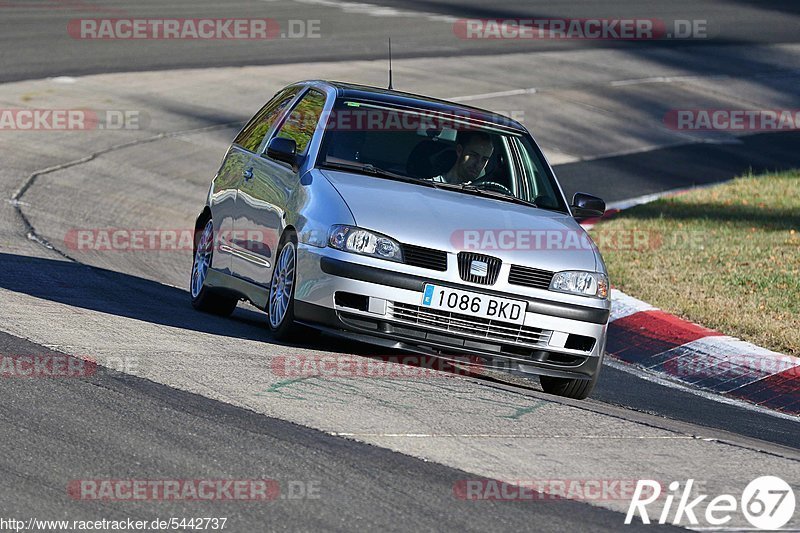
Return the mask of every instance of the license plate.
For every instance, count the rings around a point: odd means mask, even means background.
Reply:
[[[471,316],[523,325],[527,306],[525,302],[439,286],[431,284],[425,284],[422,302],[422,306]]]

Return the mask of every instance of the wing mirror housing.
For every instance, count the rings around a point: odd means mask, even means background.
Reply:
[[[295,140],[281,137],[275,137],[269,141],[266,151],[266,156],[274,160],[284,162],[295,168],[297,164],[296,144]]]
[[[597,197],[585,193],[577,192],[573,197],[572,204],[570,208],[575,218],[582,218],[599,217],[603,215],[606,207],[604,201]]]

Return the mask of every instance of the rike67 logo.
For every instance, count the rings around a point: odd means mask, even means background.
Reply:
[[[701,514],[702,504],[710,495],[702,494],[691,500],[694,480],[688,478],[682,490],[677,480],[669,484],[663,508],[657,520],[658,524],[666,524],[670,519],[675,499],[677,503],[671,521],[672,525],[696,526],[700,524],[698,517],[703,518],[706,524],[720,528],[732,521],[732,513],[741,512],[749,523],[756,528],[764,530],[774,530],[782,527],[789,522],[794,514],[796,502],[794,493],[790,485],[781,478],[774,476],[762,476],[752,481],[746,486],[739,499],[729,494],[718,495],[706,503]],[[652,480],[638,480],[624,523],[631,524],[634,517],[638,514],[643,524],[651,524],[651,518],[648,514],[647,506],[658,500],[662,492],[660,483]]]

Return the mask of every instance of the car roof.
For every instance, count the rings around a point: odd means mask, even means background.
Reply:
[[[527,131],[522,124],[508,117],[486,110],[430,97],[394,90],[344,82],[325,80],[310,80],[299,83],[307,85],[326,85],[336,89],[338,98],[346,98],[368,100],[431,111],[448,115],[455,115],[463,117],[468,117],[473,120],[490,123],[498,126],[523,132]]]

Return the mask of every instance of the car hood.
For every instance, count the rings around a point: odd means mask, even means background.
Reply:
[[[498,257],[505,262],[554,271],[574,269],[596,271],[595,245],[577,222],[568,215],[500,200],[433,188],[377,177],[323,169],[323,174],[339,192],[351,211],[357,226],[384,234],[404,243],[456,253],[467,250]]]

